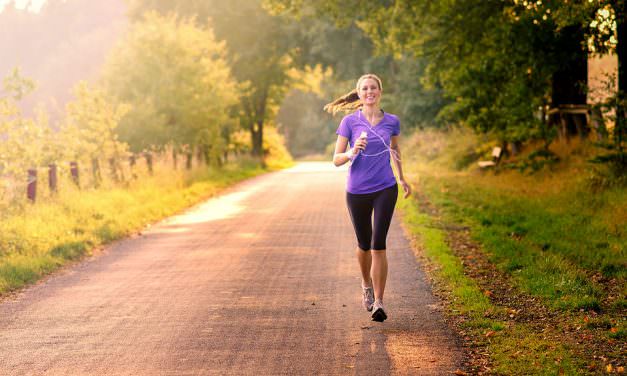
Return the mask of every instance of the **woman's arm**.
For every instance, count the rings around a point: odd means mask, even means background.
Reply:
[[[401,159],[401,153],[399,144],[398,140],[400,136],[391,136],[391,156],[393,163],[396,168],[399,180],[404,191],[404,198],[407,198],[411,193],[411,188],[409,184],[405,181],[402,168]]]
[[[367,143],[366,139],[358,139],[355,144],[354,148],[348,150],[348,138],[338,135],[333,160],[334,166],[340,166],[346,163],[351,160],[352,156],[357,154],[359,151],[364,149]]]

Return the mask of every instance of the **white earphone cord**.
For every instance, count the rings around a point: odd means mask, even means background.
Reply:
[[[392,149],[391,146],[386,143],[382,136],[379,135],[374,129],[371,125],[362,120],[361,115],[361,111],[358,116],[358,120],[364,125],[368,127],[382,142],[385,146],[387,150],[384,150],[378,153],[374,154],[365,154],[363,151],[357,155],[362,155],[365,157],[373,157],[378,156],[384,153],[389,152],[396,161],[401,162],[400,156],[399,155],[397,151]]]

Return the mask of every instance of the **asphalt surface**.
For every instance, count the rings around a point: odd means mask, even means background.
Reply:
[[[332,375],[336,374],[377,375],[397,374],[446,375],[460,368],[462,354],[458,341],[448,328],[395,216],[388,239],[389,277],[385,299],[389,320],[375,324],[361,305],[359,270],[354,254],[355,240],[345,204],[344,186],[346,171],[325,163],[303,163],[293,168],[252,179],[186,212],[155,225],[138,236],[111,244],[99,255],[66,270],[0,303],[0,375],[46,374],[55,375]]]

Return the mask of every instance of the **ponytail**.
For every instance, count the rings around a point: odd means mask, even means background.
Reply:
[[[348,112],[353,111],[361,107],[362,103],[358,95],[359,86],[363,80],[368,79],[374,79],[377,83],[381,91],[382,87],[381,79],[377,76],[373,74],[365,74],[358,79],[355,89],[344,95],[327,104],[323,108],[323,110],[335,115],[337,112],[344,111]]]
[[[355,110],[361,107],[361,102],[359,97],[357,93],[357,89],[353,89],[352,91],[338,98],[332,102],[325,105],[323,110],[328,112],[334,115],[338,112],[342,111],[346,111],[346,112]]]

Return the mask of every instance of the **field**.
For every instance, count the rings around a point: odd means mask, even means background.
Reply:
[[[602,185],[588,160],[595,151],[592,145],[575,140],[552,145],[552,150],[558,157],[557,161],[538,167],[534,173],[523,164],[531,150],[503,161],[496,170],[481,171],[473,160],[479,155],[489,156],[491,145],[466,132],[456,130],[445,133],[432,131],[415,133],[404,145],[404,163],[407,174],[417,191],[414,200],[403,202],[402,207],[407,228],[413,235],[419,255],[427,264],[439,290],[449,303],[449,312],[458,322],[458,328],[472,346],[474,368],[489,369],[498,374],[581,374],[622,371],[625,336],[625,294],[627,227],[627,193],[624,187]]]
[[[157,168],[154,176],[142,175],[124,185],[105,184],[102,188],[77,190],[69,181],[61,181],[59,195],[40,199],[34,204],[25,201],[19,201],[3,207],[0,217],[0,296],[34,282],[62,266],[91,254],[99,247],[114,240],[136,233],[146,226],[214,195],[238,181],[267,171],[253,163],[232,163],[220,169],[201,166],[188,171],[183,169]]]

